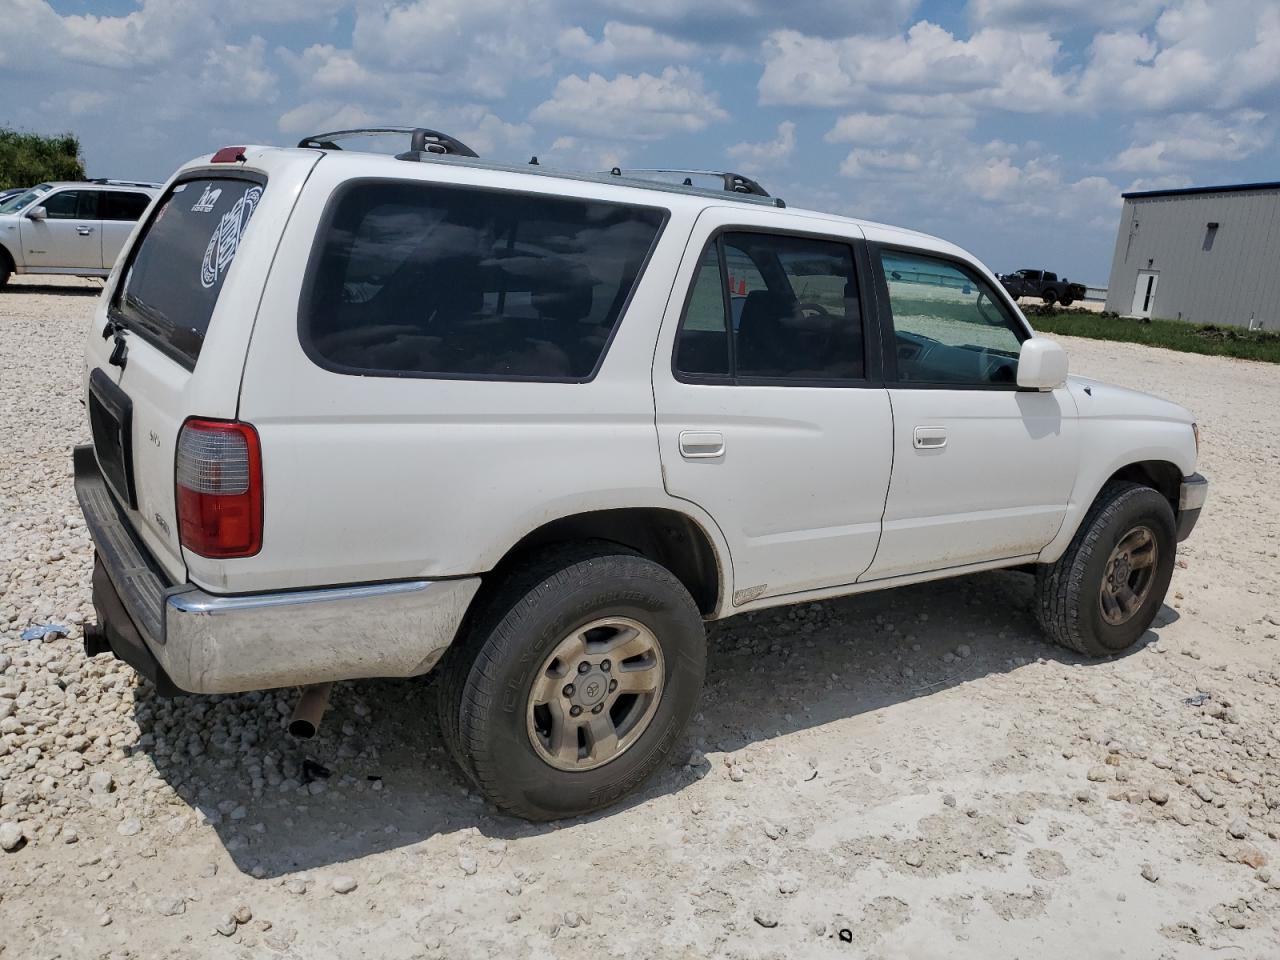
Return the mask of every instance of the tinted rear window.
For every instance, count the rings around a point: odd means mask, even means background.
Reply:
[[[144,194],[118,191],[108,191],[103,194],[101,200],[101,217],[105,220],[133,221],[141,217],[150,201],[150,197]]]
[[[338,372],[395,376],[585,380],[593,376],[664,221],[663,210],[604,202],[419,183],[355,181],[341,192],[327,211],[313,255],[300,318],[300,336],[313,360]]]
[[[190,367],[196,362],[224,281],[244,232],[265,189],[260,182],[226,177],[189,180],[176,184],[160,203],[144,234],[132,251],[113,305],[114,313],[129,326]]]

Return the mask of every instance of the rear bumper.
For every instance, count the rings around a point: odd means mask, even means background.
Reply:
[[[1177,518],[1177,538],[1179,542],[1188,538],[1197,523],[1203,506],[1207,498],[1208,482],[1206,478],[1197,473],[1183,479],[1180,490],[1179,503]]]
[[[90,445],[75,449],[75,488],[97,551],[93,581],[93,599],[103,633],[114,654],[154,681],[160,693],[228,693],[364,677],[410,676],[428,672],[448,648],[481,581],[476,577],[429,581],[423,580],[242,595],[212,595],[190,584],[171,584],[133,532],[107,488]]]

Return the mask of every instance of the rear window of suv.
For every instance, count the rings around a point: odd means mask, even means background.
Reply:
[[[300,313],[300,337],[307,352],[320,366],[342,373],[380,376],[585,381],[594,375],[666,218],[665,210],[608,202],[424,183],[361,180],[345,186],[329,204],[316,242]]]
[[[190,178],[174,185],[158,205],[143,234],[131,252],[112,305],[112,316],[191,369],[196,363],[222,286],[245,230],[261,198],[265,184],[257,179],[223,177]]]

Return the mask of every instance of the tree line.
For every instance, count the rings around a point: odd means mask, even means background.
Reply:
[[[31,186],[43,181],[58,180],[82,180],[86,177],[79,138],[70,132],[49,136],[23,132],[0,126],[0,189]]]

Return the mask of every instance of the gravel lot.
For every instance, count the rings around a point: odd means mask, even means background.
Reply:
[[[1065,338],[1075,370],[1174,397],[1197,411],[1204,432],[1203,469],[1213,483],[1204,519],[1181,553],[1168,603],[1144,647],[1112,662],[1084,663],[1038,640],[1026,576],[1002,572],[758,615],[715,627],[704,704],[677,759],[626,806],[587,820],[537,827],[492,814],[453,771],[433,726],[430,681],[341,684],[319,740],[302,747],[283,732],[291,697],[276,693],[163,701],[107,656],[85,661],[78,630],[89,609],[90,546],[71,491],[70,448],[88,434],[79,397],[81,339],[98,283],[32,283],[19,279],[0,295],[0,511],[0,925],[0,958],[24,957],[651,957],[1275,957],[1280,955],[1280,665],[1280,520],[1280,367]],[[69,625],[69,637],[21,641],[21,630],[48,620]]]

